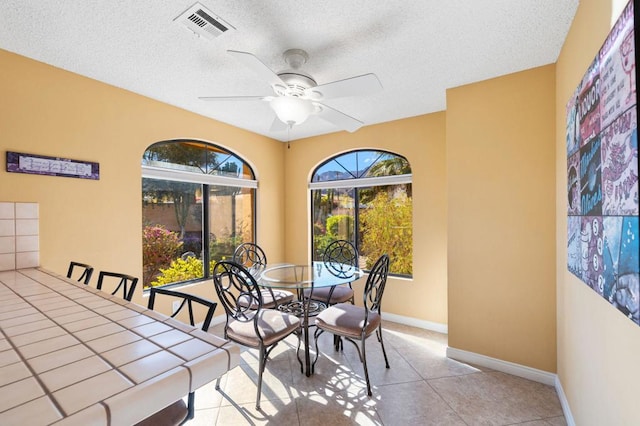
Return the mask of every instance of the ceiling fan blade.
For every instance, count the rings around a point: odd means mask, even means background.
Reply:
[[[198,99],[208,101],[252,101],[269,100],[273,97],[269,96],[214,96],[210,97],[198,97]]]
[[[325,99],[352,96],[359,96],[373,94],[383,89],[382,85],[375,74],[370,73],[363,75],[349,78],[320,85],[305,90],[305,95],[312,99]]]
[[[322,112],[318,113],[318,117],[327,121],[342,129],[346,130],[350,132],[354,132],[364,125],[364,123],[350,116],[328,106],[324,104],[316,103],[318,105],[322,108]]]
[[[267,81],[271,85],[277,84],[286,86],[286,85],[277,74],[273,71],[258,58],[251,53],[231,50],[227,50],[227,52],[239,61],[259,75],[263,79]]]

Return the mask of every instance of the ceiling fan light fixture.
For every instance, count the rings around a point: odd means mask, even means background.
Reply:
[[[280,97],[276,97],[270,101],[270,105],[280,120],[290,126],[302,124],[314,111],[314,107],[311,101],[295,97],[287,96]]]

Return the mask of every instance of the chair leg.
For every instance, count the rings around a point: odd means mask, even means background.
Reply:
[[[376,332],[376,333],[378,340],[380,343],[382,348],[385,361],[386,369],[390,368],[385,348],[382,336],[382,331],[381,324]]]
[[[368,396],[372,396],[372,394],[369,377],[368,372],[366,356],[366,343],[365,345],[366,338],[363,336],[361,343],[362,360],[364,369],[365,376],[367,387],[367,392]]]
[[[262,385],[262,380],[263,372],[265,368],[267,353],[265,349],[261,347],[260,350],[259,368],[258,373],[257,394],[256,401],[256,410],[260,410],[261,389]]]
[[[334,347],[336,351],[340,351],[343,347],[342,345],[342,341],[340,336],[334,334],[333,341],[334,339]]]
[[[186,415],[185,419],[179,424],[182,425],[193,419],[195,414],[194,411],[194,406],[195,394],[194,392],[190,392],[188,396],[187,413],[187,417]]]

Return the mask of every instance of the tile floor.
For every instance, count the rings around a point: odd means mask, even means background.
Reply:
[[[447,335],[385,321],[383,334],[391,369],[385,369],[380,346],[374,335],[368,339],[368,362],[373,394],[372,398],[367,397],[363,370],[354,346],[345,342],[344,352],[335,352],[332,345],[332,336],[325,333],[319,338],[320,356],[314,375],[309,378],[302,374],[295,355],[296,337],[290,337],[277,347],[271,355],[263,377],[263,390],[260,412],[255,409],[257,370],[256,351],[243,349],[241,365],[221,378],[221,392],[216,391],[213,382],[196,391],[196,416],[187,425],[392,425],[517,425],[531,426],[566,425],[555,388],[507,374],[462,363],[446,358]],[[220,335],[223,327],[215,326],[213,332]]]

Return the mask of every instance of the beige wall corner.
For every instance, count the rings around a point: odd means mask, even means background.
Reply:
[[[446,126],[447,136],[448,222],[449,346],[459,349],[549,372],[556,372],[555,298],[554,155],[554,110],[555,66],[550,65],[452,89],[447,92],[447,109]]]

